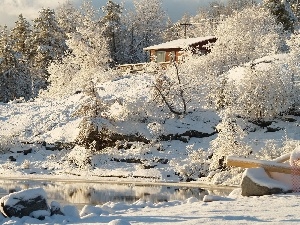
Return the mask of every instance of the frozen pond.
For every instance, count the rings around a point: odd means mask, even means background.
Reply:
[[[125,184],[103,183],[85,183],[72,181],[66,182],[54,181],[43,181],[21,180],[0,180],[0,197],[8,194],[12,192],[37,187],[42,187],[46,192],[48,197],[49,203],[54,200],[59,202],[63,205],[71,204],[81,208],[85,205],[100,205],[110,201],[115,202],[123,202],[132,203],[140,199],[141,199],[155,203],[165,201],[180,200],[184,200],[191,197],[195,197],[201,200],[203,196],[209,193],[210,194],[226,196],[232,191],[232,188],[228,188],[212,190],[207,190],[197,187],[172,186],[177,184],[168,185],[155,185]]]

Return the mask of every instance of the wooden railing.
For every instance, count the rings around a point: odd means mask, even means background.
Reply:
[[[147,67],[151,64],[149,63],[139,63],[135,64],[126,64],[118,65],[116,68],[116,69],[121,71],[122,72],[134,73],[146,71]],[[165,70],[170,64],[170,62],[164,62],[162,63],[158,63],[154,65],[156,66],[151,67],[154,71],[152,72],[154,72],[160,69],[164,69]]]

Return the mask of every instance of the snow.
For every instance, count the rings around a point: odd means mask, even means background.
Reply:
[[[184,201],[175,201],[159,203],[154,204],[149,202],[144,202],[138,201],[131,204],[109,202],[102,205],[84,207],[81,211],[79,216],[75,209],[71,207],[64,207],[65,216],[60,215],[46,216],[45,220],[38,220],[30,217],[16,218],[0,218],[1,224],[14,224],[16,225],[23,224],[84,224],[88,225],[97,224],[102,225],[107,224],[120,225],[137,224],[141,225],[146,224],[159,224],[168,225],[176,223],[180,225],[205,224],[254,224],[258,223],[275,224],[298,224],[299,220],[300,207],[299,202],[299,195],[291,194],[275,195],[257,197],[251,197],[223,198],[219,198],[215,201],[204,202],[191,198]]]
[[[80,160],[86,159],[90,155],[84,155],[78,146],[60,150],[56,149],[50,149],[61,143],[72,144],[78,136],[81,119],[74,116],[75,112],[86,99],[85,94],[81,93],[62,99],[46,99],[40,98],[30,102],[18,102],[0,103],[0,147],[6,143],[10,143],[9,150],[0,155],[0,178],[5,179],[20,179],[67,180],[75,183],[81,181],[110,183],[115,182],[127,182],[137,184],[178,183],[181,179],[176,173],[189,173],[189,165],[193,162],[192,153],[198,153],[198,149],[208,150],[210,142],[216,138],[215,128],[220,121],[219,116],[214,112],[206,110],[200,111],[194,111],[182,118],[169,116],[163,123],[156,123],[152,121],[144,123],[128,120],[114,120],[110,128],[117,133],[126,134],[133,134],[138,133],[149,138],[159,134],[181,134],[187,131],[194,130],[213,135],[203,138],[187,138],[186,142],[178,140],[163,141],[146,145],[139,143],[134,143],[128,148],[108,148],[99,155],[92,156],[93,166],[79,167]],[[229,196],[220,196],[210,193],[201,201],[194,197],[182,200],[154,203],[140,199],[134,203],[108,202],[101,205],[86,205],[79,211],[74,205],[67,205],[61,208],[66,216],[59,215],[49,216],[37,211],[33,217],[46,216],[44,221],[29,217],[17,218],[5,218],[0,216],[0,224],[141,224],[218,224],[253,224],[259,222],[273,224],[287,224],[296,223],[300,212],[299,196],[293,194],[243,198],[238,188]],[[116,118],[123,114],[131,99],[139,99],[139,103],[148,101],[149,93],[153,80],[153,76],[146,74],[125,76],[116,80],[97,85],[97,91],[100,98],[107,103],[112,103],[110,110]],[[267,132],[267,127],[260,127],[254,124],[244,126],[245,130],[250,130],[245,140],[255,152],[261,149],[270,141],[280,146],[288,139],[300,141],[299,118],[294,116],[295,122],[287,122],[281,119],[274,119],[271,126],[282,128],[275,132]],[[261,172],[247,174],[255,179],[266,182],[269,187],[278,186],[276,182]],[[180,184],[202,187],[205,181],[207,186],[214,184],[210,178],[199,178],[195,175],[195,181]],[[219,181],[223,181],[227,175],[223,171],[214,173],[219,176]],[[143,163],[131,163],[121,162],[125,159],[138,159]],[[273,172],[271,176],[279,180],[283,177]],[[154,187],[149,186],[148,193],[157,191]],[[32,149],[32,153],[24,154],[27,149]],[[66,185],[64,190],[71,190],[71,186]],[[282,189],[289,188],[286,181]],[[231,181],[226,184],[239,185]],[[70,161],[77,160],[77,166]],[[133,104],[129,107],[137,107],[141,106]],[[8,160],[12,156],[16,161]],[[239,177],[232,180],[241,181]],[[145,170],[145,166],[153,167]],[[26,197],[35,195],[38,191]],[[87,191],[85,186],[81,189]]]
[[[227,77],[229,78],[229,81],[233,80],[238,82],[239,81],[242,79],[243,79],[247,67],[254,66],[255,69],[261,71],[268,69],[270,67],[275,64],[282,64],[286,63],[287,54],[277,54],[275,55],[263,57],[259,59],[253,60],[252,62],[244,64],[243,66],[239,66],[235,67],[232,69],[227,73]]]
[[[300,164],[299,161],[300,163],[299,159],[300,161],[300,146],[297,146],[292,152],[290,158],[290,164],[291,166],[299,168]]]
[[[42,218],[47,216],[48,217],[50,216],[50,212],[46,210],[39,210],[32,212],[30,215],[31,217],[36,218]]]
[[[193,38],[179,39],[156,45],[150,46],[146,48],[143,49],[145,50],[157,49],[155,50],[163,49],[168,49],[177,48],[184,49],[194,44],[203,42],[209,40],[215,39],[215,36],[207,36],[205,37],[199,37]]]

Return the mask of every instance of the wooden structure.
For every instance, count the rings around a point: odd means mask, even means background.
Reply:
[[[125,64],[119,65],[115,68],[118,70],[119,70],[124,73],[136,73],[145,71],[145,68],[150,64],[148,63],[140,63],[136,64]],[[161,63],[157,64],[156,68],[152,68],[154,69],[153,73],[156,70],[163,69],[163,70],[167,68],[169,64],[168,62],[164,62],[166,63]],[[150,73],[152,72],[151,71],[147,71]]]
[[[150,60],[159,63],[169,62],[176,61],[176,62],[180,61],[180,57],[184,49],[191,48],[192,52],[196,54],[206,54],[210,52],[209,48],[205,45],[207,45],[211,43],[215,43],[217,39],[215,36],[209,36],[205,37],[191,38],[184,39],[180,39],[160,44],[151,46],[144,48],[145,51],[149,51],[150,55]]]
[[[227,158],[227,166],[241,167],[244,168],[263,168],[267,173],[274,172],[283,173],[287,174],[300,175],[300,171],[295,170],[293,167],[286,163],[282,163],[290,159],[290,154],[288,154],[283,157],[282,157],[278,160],[273,161],[261,160],[243,158],[239,157],[229,156]]]

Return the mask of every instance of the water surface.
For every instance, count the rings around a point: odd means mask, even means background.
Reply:
[[[212,190],[208,190],[198,187],[192,187],[160,185],[148,185],[126,184],[100,183],[87,183],[77,182],[43,181],[21,180],[0,180],[0,197],[16,191],[24,190],[30,188],[41,187],[46,191],[49,203],[52,201],[57,201],[64,205],[69,205],[67,204],[76,205],[79,209],[85,205],[100,205],[109,202],[121,202],[132,203],[140,199],[153,202],[153,203],[176,200],[185,200],[191,197],[195,197],[201,200],[207,194],[226,196],[233,190],[228,188]]]

